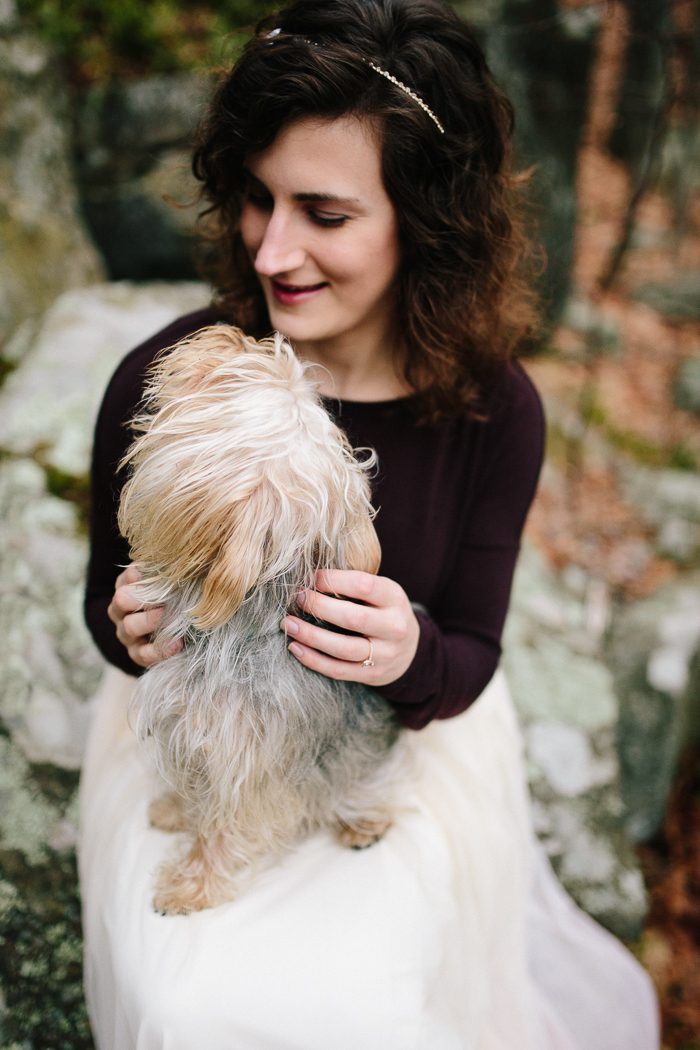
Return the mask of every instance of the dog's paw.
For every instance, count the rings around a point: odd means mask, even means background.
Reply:
[[[336,838],[343,847],[357,850],[366,849],[381,839],[391,825],[391,821],[385,823],[366,825],[360,829],[351,827],[341,822],[336,829]]]
[[[166,892],[156,892],[153,898],[153,908],[155,912],[163,916],[171,916],[188,914],[195,909],[179,899],[176,894],[170,894]]]
[[[149,807],[149,819],[152,826],[163,831],[178,832],[186,830],[188,826],[187,817],[177,796],[171,793],[166,793],[153,800]]]
[[[153,902],[154,910],[165,915],[180,915],[212,908],[231,901],[237,895],[233,880],[228,872],[216,869],[215,863],[218,858],[209,851],[201,839],[197,839],[186,856],[168,861],[161,865],[156,873]]]
[[[232,898],[234,893],[224,895],[207,892],[208,888],[198,884],[191,879],[181,878],[174,872],[170,876],[165,872],[161,872],[157,880],[153,900],[153,906],[155,911],[163,915],[182,915],[214,907]]]

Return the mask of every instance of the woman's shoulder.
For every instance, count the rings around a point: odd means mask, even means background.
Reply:
[[[532,380],[519,360],[511,360],[501,367],[483,394],[484,413],[486,420],[502,427],[506,421],[528,423],[540,430],[544,430],[544,413],[540,396]]]
[[[541,398],[532,380],[521,363],[515,360],[504,364],[482,395],[483,415],[482,441],[479,445],[482,467],[489,471],[497,463],[501,472],[507,463],[517,473],[538,475],[544,455],[545,433],[545,418]]]

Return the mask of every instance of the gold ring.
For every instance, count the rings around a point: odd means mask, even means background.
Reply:
[[[367,639],[369,646],[369,652],[368,656],[361,664],[361,666],[366,667],[370,667],[374,666],[374,662],[372,658],[373,654],[373,649],[371,640],[368,637]]]

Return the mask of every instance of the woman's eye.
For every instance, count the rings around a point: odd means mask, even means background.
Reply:
[[[320,226],[327,227],[338,227],[343,225],[349,216],[343,215],[328,215],[315,211],[308,212],[311,221]]]

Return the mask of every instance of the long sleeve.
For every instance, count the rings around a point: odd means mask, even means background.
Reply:
[[[412,664],[400,679],[378,690],[395,708],[402,725],[418,730],[434,718],[446,718],[460,713],[482,693],[497,667],[501,651],[500,644],[524,522],[535,491],[543,457],[544,423],[540,399],[521,367],[512,365],[494,392],[489,420],[472,433],[472,459],[480,460],[480,470],[466,479],[465,507],[459,541],[442,573],[442,583],[429,603],[430,615],[417,614],[421,630],[418,649]]]

